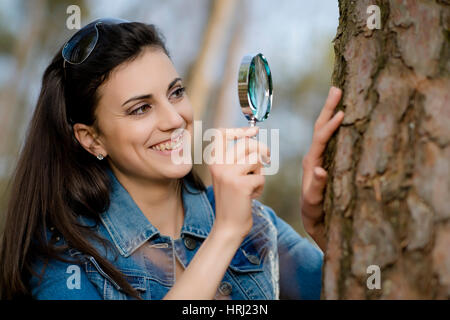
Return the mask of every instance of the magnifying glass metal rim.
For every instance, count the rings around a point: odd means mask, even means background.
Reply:
[[[255,54],[257,55],[249,54],[244,56],[241,62],[238,75],[238,94],[240,103],[242,108],[248,108],[252,111],[252,115],[249,116],[245,111],[244,114],[253,126],[257,121],[261,122],[268,118],[272,105],[273,89],[271,72],[267,60],[262,53]],[[269,88],[269,100],[270,104],[265,114],[262,119],[256,119],[255,115],[257,111],[253,104],[251,100],[249,89],[249,83],[250,69],[253,62],[257,57],[261,58],[264,64],[268,78]]]

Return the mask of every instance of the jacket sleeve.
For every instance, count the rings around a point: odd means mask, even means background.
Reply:
[[[287,223],[282,219],[276,215],[273,209],[264,205],[264,207],[269,213],[277,229],[278,233],[279,273],[280,277],[279,281],[280,289],[280,299],[306,299],[310,300],[315,299],[320,299],[322,276],[323,252],[306,238],[301,236]]]
[[[320,249],[306,238],[301,236],[287,223],[284,220],[277,216],[273,209],[263,204],[255,199],[256,205],[262,205],[277,229],[278,234],[277,239],[278,243],[280,299],[307,300],[311,300],[320,299],[322,283],[322,275],[323,253]],[[206,193],[213,209],[215,212],[215,202],[212,185],[207,187]]]
[[[87,277],[85,270],[81,265],[67,263],[57,260],[50,260],[46,267],[41,282],[38,277],[32,276],[29,283],[31,292],[33,299],[44,300],[98,300],[102,298],[97,290]],[[34,271],[40,275],[44,267],[43,262],[39,261],[34,264]]]

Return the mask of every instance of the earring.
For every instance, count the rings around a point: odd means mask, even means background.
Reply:
[[[103,160],[104,158],[105,157],[101,154],[98,154],[97,157],[98,160]]]

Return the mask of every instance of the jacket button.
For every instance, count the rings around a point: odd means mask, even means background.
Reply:
[[[253,264],[258,265],[260,264],[260,262],[259,258],[255,255],[248,255],[247,257],[249,261]]]
[[[196,248],[197,244],[195,240],[189,237],[185,237],[187,238],[184,238],[184,243],[186,247],[190,250],[194,250]]]
[[[222,282],[219,286],[219,290],[221,294],[226,295],[230,295],[232,291],[232,285],[230,283],[226,282]]]

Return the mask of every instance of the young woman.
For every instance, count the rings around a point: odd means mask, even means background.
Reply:
[[[266,154],[268,147],[248,137],[257,134],[257,129],[222,131],[223,142],[237,138],[237,144],[245,144],[245,154],[238,154],[233,164],[213,164],[209,166],[213,184],[206,188],[192,169],[192,163],[175,164],[170,160],[173,153],[181,154],[191,147],[185,138],[193,135],[193,111],[180,78],[173,66],[161,35],[153,25],[102,18],[84,27],[57,53],[44,73],[41,92],[14,175],[0,254],[0,288],[2,298],[73,299],[320,299],[323,253],[297,233],[268,207],[255,200],[262,192],[264,181],[260,164],[237,164],[240,158],[252,153]],[[313,143],[304,161],[302,216],[305,227],[323,250],[324,238],[322,231],[322,195],[327,173],[321,166],[324,147],[341,122],[344,114],[332,115],[341,93],[333,87],[324,108],[315,125]],[[223,152],[230,153],[231,147],[224,142]]]

